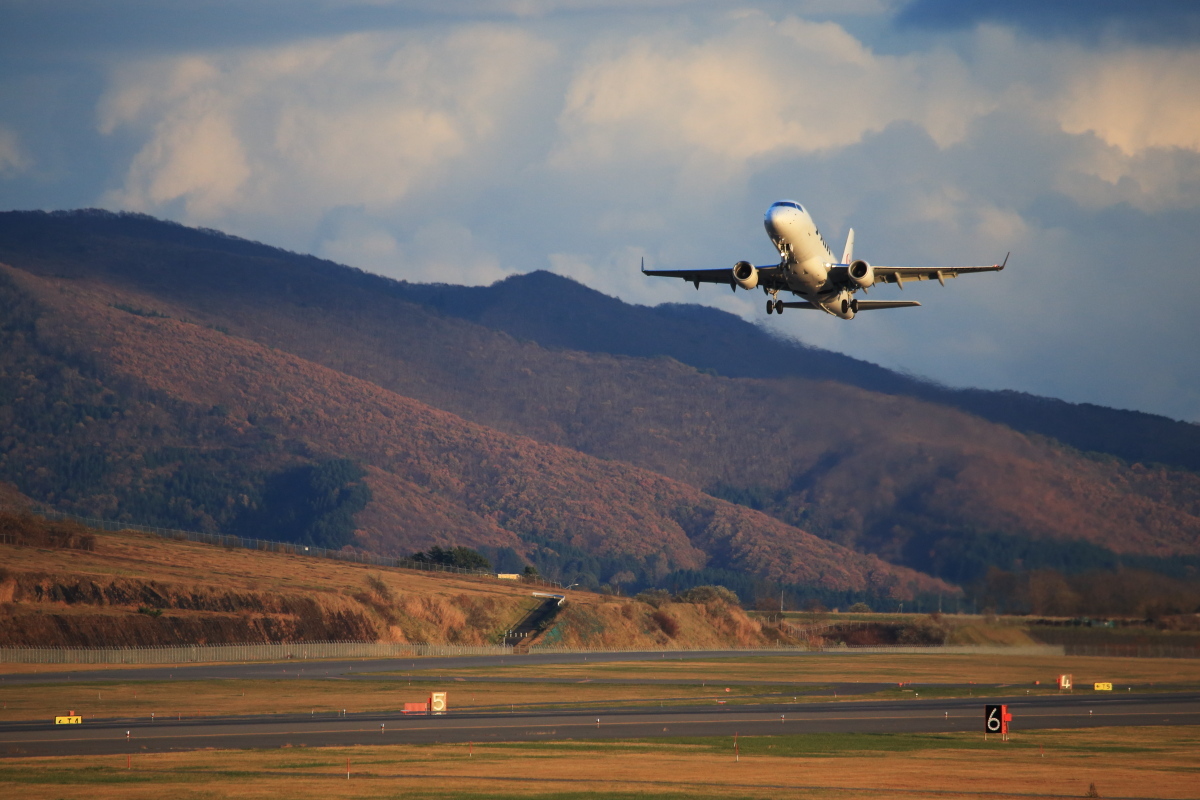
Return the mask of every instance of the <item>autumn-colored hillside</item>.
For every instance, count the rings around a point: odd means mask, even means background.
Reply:
[[[114,407],[78,417],[52,440],[22,440],[14,449],[19,458],[76,458],[75,452],[94,453],[102,469],[80,465],[80,478],[67,487],[74,505],[111,502],[99,512],[119,512],[129,484],[151,487],[155,471],[169,471],[179,448],[206,453],[212,470],[222,471],[225,461],[266,470],[288,465],[299,457],[332,454],[365,464],[373,499],[361,518],[361,544],[384,552],[407,553],[434,543],[508,547],[518,552],[549,545],[634,561],[658,575],[717,566],[787,583],[881,596],[953,591],[947,584],[824,540],[761,513],[714,498],[690,486],[634,466],[492,430],[340,372],[204,325],[129,311],[138,298],[69,281],[37,278],[8,268],[10,308],[24,308],[28,327],[10,339],[9,358],[26,360],[28,369],[55,370],[55,379],[84,392],[89,381],[98,382],[90,405],[77,395],[75,407]],[[238,492],[234,473],[215,476],[228,484],[227,507],[247,502]],[[25,385],[31,393],[45,388],[37,381]]]
[[[898,580],[836,545],[937,574],[959,584],[980,581],[990,568],[1112,571],[1132,567],[1194,581],[1200,561],[1200,475],[1086,454],[940,404],[826,380],[723,378],[666,358],[648,359],[545,348],[406,300],[412,288],[304,256],[149,220],[83,216],[54,223],[67,239],[26,245],[10,234],[4,242],[13,286],[8,301],[26,361],[11,357],[7,384],[63,447],[15,442],[0,447],[0,473],[38,500],[109,516],[210,528],[234,524],[240,504],[253,503],[266,474],[324,458],[348,457],[363,463],[374,500],[356,516],[359,543],[378,549],[469,542],[577,574],[648,583],[680,570],[735,569],[793,584],[872,588]]]

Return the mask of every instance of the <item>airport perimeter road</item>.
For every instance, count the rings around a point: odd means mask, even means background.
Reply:
[[[384,680],[398,676],[373,673],[397,673],[414,670],[457,669],[521,665],[588,664],[615,662],[658,662],[723,658],[779,657],[820,658],[824,653],[809,651],[714,650],[677,652],[648,651],[571,654],[539,654],[378,659],[300,660],[285,662],[261,662],[140,667],[114,667],[90,668],[72,672],[57,671],[29,672],[0,675],[0,686],[76,682],[145,680],[274,679],[285,677],[316,679],[327,677],[370,677]]]
[[[82,725],[58,726],[40,723],[13,723],[0,726],[0,756],[33,756],[111,754],[216,748],[220,749],[337,746],[389,743],[432,743],[645,738],[681,736],[719,736],[833,732],[982,732],[983,704],[1006,702],[1014,715],[1013,732],[1042,728],[1200,724],[1200,692],[1096,697],[1070,696],[917,700],[762,706],[717,706],[671,709],[649,708],[594,712],[429,716],[367,715],[318,718],[299,716],[272,718],[204,719],[162,722],[90,721]]]

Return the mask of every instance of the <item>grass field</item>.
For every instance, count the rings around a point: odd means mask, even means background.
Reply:
[[[340,748],[289,748],[265,751],[206,751],[143,755],[121,756],[6,759],[0,763],[0,795],[33,800],[64,798],[269,798],[635,798],[877,798],[1084,797],[1093,785],[1100,797],[1195,798],[1200,772],[1195,753],[1200,744],[1200,729],[1166,727],[1029,732],[1014,735],[1011,742],[983,741],[979,734],[807,734],[740,738],[738,761],[730,738],[512,744],[395,746]]]
[[[856,653],[846,655],[826,653],[797,656],[753,656],[704,660],[681,659],[665,652],[660,660],[572,664],[519,664],[483,669],[421,670],[412,674],[469,676],[502,675],[507,677],[599,679],[608,678],[651,678],[693,680],[750,680],[813,683],[867,682],[874,683],[975,683],[1031,686],[1035,680],[1052,686],[1058,673],[1072,673],[1077,686],[1101,680],[1122,684],[1179,683],[1200,683],[1200,660],[1097,657]]]
[[[926,697],[1055,692],[1054,676],[1063,671],[1074,674],[1078,692],[1089,692],[1093,681],[1113,682],[1117,692],[1132,684],[1145,691],[1152,684],[1165,687],[1200,686],[1200,662],[1193,660],[1069,657],[894,655],[885,654],[821,655],[802,656],[752,656],[692,661],[667,658],[652,661],[600,662],[565,665],[523,665],[451,670],[421,670],[419,658],[410,674],[436,680],[323,680],[321,662],[281,664],[279,679],[182,681],[74,681],[54,684],[0,685],[0,721],[47,719],[73,709],[88,718],[185,717],[283,713],[381,712],[401,709],[405,702],[420,702],[433,690],[449,690],[452,708],[608,706],[657,702],[667,705],[712,703],[719,699],[734,703],[834,700],[835,684],[861,682],[894,684],[893,688],[867,695],[839,695],[839,700],[905,698],[917,692]],[[531,678],[531,683],[490,682],[488,678]],[[769,680],[771,686],[740,683]],[[651,679],[679,683],[636,683]],[[916,688],[897,685],[914,680]],[[635,683],[604,683],[616,679]],[[536,682],[546,678],[564,682]]]
[[[457,710],[520,707],[564,707],[603,704],[607,706],[662,702],[669,705],[713,703],[717,698],[731,702],[753,702],[755,695],[779,690],[733,686],[728,694],[717,688],[688,685],[655,685],[456,683],[373,681],[323,681],[296,679],[114,683],[92,682],[0,688],[0,721],[47,720],[72,710],[88,718],[163,718],[286,713],[320,714],[398,711],[407,702],[424,702],[431,691],[449,691],[451,707]]]

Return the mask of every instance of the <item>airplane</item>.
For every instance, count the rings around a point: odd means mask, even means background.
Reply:
[[[782,314],[785,308],[820,310],[849,321],[860,311],[919,306],[917,301],[859,300],[852,295],[881,283],[894,283],[902,290],[906,281],[936,280],[944,287],[946,279],[963,274],[1004,270],[1009,255],[998,265],[931,268],[919,267],[880,267],[853,258],[854,230],[850,229],[841,261],[836,260],[808,212],[800,203],[790,200],[781,200],[772,204],[765,214],[764,223],[767,233],[780,255],[779,264],[756,266],[746,261],[738,261],[732,269],[646,270],[642,259],[643,275],[681,278],[699,287],[700,283],[728,284],[733,290],[761,288],[768,296],[767,313]],[[779,291],[787,291],[804,299],[797,302],[786,302],[778,298]]]

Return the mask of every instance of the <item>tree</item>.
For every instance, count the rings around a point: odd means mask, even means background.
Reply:
[[[463,546],[456,546],[445,549],[435,545],[427,551],[414,553],[411,557],[413,561],[478,571],[491,571],[491,563],[485,556],[470,548]]]
[[[698,586],[680,593],[676,599],[680,602],[706,605],[712,603],[723,603],[735,606],[740,604],[738,597],[734,592],[723,586]]]
[[[314,464],[307,464],[279,472],[267,478],[259,508],[249,510],[233,525],[233,530],[245,536],[294,542],[300,544],[336,549],[351,543],[354,532],[354,515],[366,507],[372,498],[371,490],[362,480],[366,473],[361,466],[347,459],[330,459]]]

